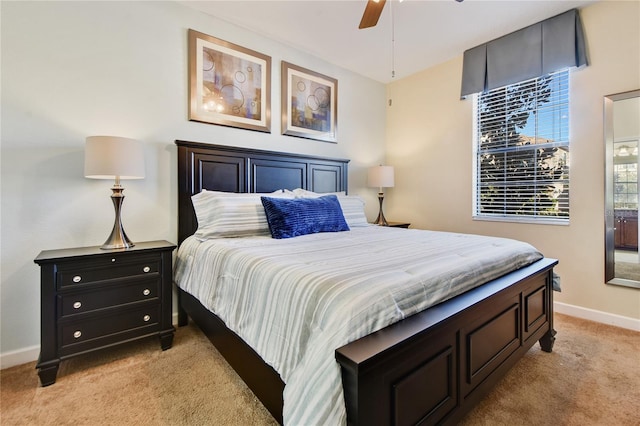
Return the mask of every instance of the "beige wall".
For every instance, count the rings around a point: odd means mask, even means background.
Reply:
[[[640,320],[640,290],[614,286],[604,285],[604,179],[603,96],[640,88],[640,2],[606,1],[589,6],[581,11],[588,47],[590,66],[572,72],[570,121],[571,143],[571,220],[568,226],[472,221],[472,100],[459,101],[462,61],[461,57],[388,85],[388,95],[394,101],[387,111],[387,163],[396,167],[396,186],[388,191],[385,203],[386,219],[411,221],[414,227],[512,237],[532,243],[548,257],[557,258],[560,262],[556,270],[561,275],[563,292],[555,294],[555,300],[564,304]]]

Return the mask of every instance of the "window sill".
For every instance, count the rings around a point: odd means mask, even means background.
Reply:
[[[542,218],[538,219],[521,217],[523,218],[514,217],[496,216],[471,216],[474,221],[504,222],[515,223],[522,223],[540,225],[551,225],[568,226],[570,223],[568,219],[562,219]]]

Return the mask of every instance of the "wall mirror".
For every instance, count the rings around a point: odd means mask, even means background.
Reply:
[[[640,127],[640,89],[604,97],[604,135],[606,151],[605,182],[605,283],[640,288],[640,260],[638,248],[639,237],[638,214],[640,187],[639,175],[640,169],[639,155]]]

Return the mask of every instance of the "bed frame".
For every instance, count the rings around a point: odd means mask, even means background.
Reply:
[[[453,424],[463,417],[538,340],[545,352],[551,352],[554,343],[552,273],[557,260],[545,258],[529,266],[513,272],[337,349],[335,355],[341,367],[348,422],[355,425]],[[181,141],[176,141],[178,148],[178,193],[179,243],[196,231],[197,223],[190,197],[203,189],[236,192],[270,192],[281,188],[293,189],[299,187],[318,192],[347,191],[348,160],[327,158]],[[282,396],[284,384],[277,373],[219,319],[192,296],[178,288],[179,325],[187,325],[189,316],[197,324],[275,418],[282,424]]]

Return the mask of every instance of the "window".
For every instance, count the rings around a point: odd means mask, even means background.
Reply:
[[[475,165],[474,217],[510,221],[558,222],[567,223],[569,219],[569,69],[475,95],[475,116],[474,161]]]
[[[638,141],[632,140],[621,142],[614,142],[614,155],[613,159],[614,163],[614,209],[638,209]]]

